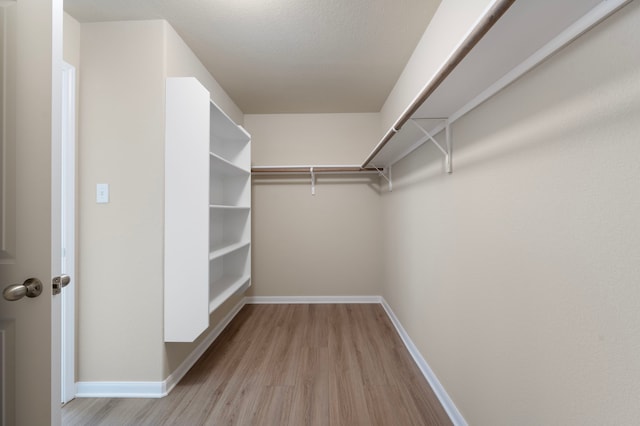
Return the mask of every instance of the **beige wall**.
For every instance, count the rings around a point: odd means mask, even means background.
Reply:
[[[322,176],[318,178],[315,197],[311,195],[310,175],[297,178],[253,177],[252,247],[253,265],[253,286],[249,293],[258,296],[311,296],[380,295],[382,238],[379,231],[381,215],[378,181],[377,176]],[[275,115],[245,115],[245,126],[252,135],[253,165],[332,164],[359,164],[374,143],[379,129],[379,114],[279,114]]]
[[[640,363],[637,356],[640,345],[640,234],[637,227],[640,214],[640,145],[637,138],[640,133],[640,5],[635,2],[453,125],[454,173],[449,176],[441,173],[441,157],[427,144],[393,168],[394,192],[383,194],[386,261],[384,296],[470,425],[568,425],[635,424],[640,416]]]
[[[158,381],[164,379],[162,372],[163,359],[162,308],[163,214],[164,120],[163,21],[92,23],[82,25],[80,93],[79,176],[80,191],[79,297],[79,381]],[[95,187],[96,183],[108,183],[110,187],[110,203],[95,204]]]
[[[216,104],[220,108],[237,124],[243,124],[243,113],[208,71],[173,28],[169,23],[165,22],[163,24],[165,48],[166,48],[165,64],[166,74],[167,77],[195,77],[210,93],[211,98]]]
[[[190,344],[164,344],[162,331],[164,195],[164,107],[165,77],[170,76],[196,76],[211,91],[213,100],[235,119],[242,118],[238,109],[170,26],[164,20],[82,24],[80,93],[79,174],[80,189],[79,294],[79,357],[78,380],[86,381],[162,381],[182,363],[200,341]],[[95,204],[95,187],[97,183],[110,183],[110,203]],[[235,297],[211,317],[211,328],[240,300]]]

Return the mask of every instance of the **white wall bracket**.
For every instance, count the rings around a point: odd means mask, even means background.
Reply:
[[[314,166],[310,167],[311,183],[311,195],[314,196],[315,194],[315,190],[316,178],[314,170]]]
[[[420,131],[424,133],[427,138],[440,150],[445,157],[445,168],[447,173],[450,174],[452,173],[452,149],[450,133],[450,127],[449,120],[447,118],[441,119],[444,123],[445,127],[445,146],[443,147],[434,137],[427,129],[420,125],[418,121],[414,119],[408,120],[415,125]]]
[[[386,180],[388,184],[388,191],[392,193],[393,187],[391,173],[391,167],[390,165],[382,169],[375,166],[370,166],[376,169],[379,175],[380,176]]]

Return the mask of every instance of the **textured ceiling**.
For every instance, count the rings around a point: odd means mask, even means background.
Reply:
[[[368,112],[378,112],[429,22],[441,0],[64,0],[66,11],[81,22],[148,19],[166,19],[187,43],[244,113]]]

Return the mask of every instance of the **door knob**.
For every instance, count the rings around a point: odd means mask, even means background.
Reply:
[[[25,280],[23,284],[16,284],[10,285],[5,288],[3,292],[3,297],[8,301],[15,301],[20,299],[26,296],[32,298],[39,296],[42,292],[43,288],[42,283],[39,279],[35,278],[30,278]]]

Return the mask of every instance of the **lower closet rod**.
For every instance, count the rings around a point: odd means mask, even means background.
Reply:
[[[250,171],[255,174],[274,174],[295,173],[299,174],[314,173],[359,173],[363,172],[370,173],[377,173],[381,171],[373,167],[362,167],[359,165],[293,165],[289,166],[253,166]]]

